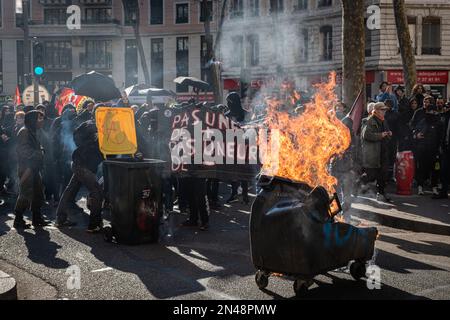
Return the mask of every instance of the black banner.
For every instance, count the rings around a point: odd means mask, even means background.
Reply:
[[[258,128],[243,128],[226,116],[219,110],[191,105],[180,109],[173,108],[162,110],[165,123],[160,128],[168,131],[163,134],[169,143],[171,167],[172,173],[180,177],[191,177],[214,178],[222,180],[252,180],[260,171],[259,149],[257,141],[259,132]]]

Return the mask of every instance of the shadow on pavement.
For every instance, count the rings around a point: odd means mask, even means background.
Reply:
[[[55,269],[63,269],[67,268],[71,265],[66,261],[56,257],[58,250],[63,247],[50,240],[50,235],[49,231],[42,229],[35,229],[34,234],[28,230],[17,230],[18,234],[24,238],[25,244],[28,250],[28,258],[35,263],[44,265],[44,266]]]
[[[406,240],[393,237],[387,235],[381,234],[380,239],[382,241],[394,244],[396,244],[398,248],[407,252],[415,254],[422,254],[440,256],[444,257],[449,256],[450,252],[450,243],[431,241],[421,241],[427,244],[421,243],[408,241]]]
[[[248,250],[248,232],[242,232],[243,228],[248,230],[248,215],[232,208],[224,212],[215,212],[211,214],[210,229],[206,232],[202,232],[197,229],[186,228],[178,229],[170,241],[164,241],[157,244],[146,244],[134,246],[130,246],[105,242],[102,234],[91,235],[86,233],[84,223],[79,223],[75,228],[64,228],[60,231],[77,241],[89,246],[92,255],[107,266],[120,271],[137,275],[141,281],[152,295],[160,300],[200,292],[207,290],[200,280],[213,277],[218,278],[237,275],[243,277],[254,273],[254,269],[248,256],[242,253]],[[87,213],[76,218],[78,220],[87,221]]]

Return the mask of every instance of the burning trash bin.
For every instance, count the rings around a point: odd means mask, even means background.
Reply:
[[[377,235],[377,228],[358,228],[351,225],[335,221],[334,214],[331,210],[331,201],[326,189],[319,187],[314,189],[303,183],[298,183],[282,178],[271,178],[262,176],[259,183],[262,189],[253,203],[250,220],[250,236],[252,261],[257,270],[255,278],[258,287],[263,290],[268,284],[269,276],[280,274],[294,279],[294,290],[297,295],[304,293],[312,283],[312,279],[317,275],[346,266],[352,261],[350,272],[355,279],[365,276],[366,270],[365,263],[372,258],[374,251],[374,245]],[[341,207],[336,196],[337,207]]]
[[[105,228],[105,240],[110,241],[114,240],[119,243],[129,244],[153,243],[158,241],[159,234],[160,220],[162,213],[161,188],[161,178],[160,174],[164,161],[158,160],[147,160],[137,161],[131,158],[125,159],[108,160],[103,163],[107,169],[108,188],[112,215],[111,224],[111,228]]]

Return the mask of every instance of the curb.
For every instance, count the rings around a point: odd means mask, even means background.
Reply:
[[[0,270],[0,300],[17,300],[17,286],[16,281],[14,278]]]
[[[374,221],[382,225],[394,228],[417,232],[429,233],[433,234],[450,236],[450,225],[437,224],[415,220],[407,219],[390,215],[380,213],[376,212],[370,212],[362,210],[356,209],[352,209],[351,214],[359,217]]]

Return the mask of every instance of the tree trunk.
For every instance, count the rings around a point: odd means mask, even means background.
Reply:
[[[214,62],[209,64],[209,73],[211,77],[214,94],[214,99],[216,104],[222,103],[223,99],[222,95],[221,74],[220,66],[215,60],[215,48],[213,36],[211,33],[210,24],[212,13],[209,9],[207,0],[201,0],[201,9],[204,14],[204,20],[205,38],[207,46],[206,58],[208,62]],[[218,33],[216,43],[217,44],[219,40],[219,34],[221,30],[223,24],[225,8],[228,1],[224,0],[221,13],[221,17],[218,26]]]
[[[343,77],[342,81],[343,91],[343,102],[349,107],[351,107],[361,90],[365,98],[365,27],[364,20],[365,10],[364,0],[342,0],[342,5],[343,13],[342,17],[343,25]]]
[[[412,92],[413,87],[417,81],[417,76],[415,58],[415,53],[412,47],[412,43],[409,31],[407,18],[405,9],[405,5],[404,0],[393,0],[393,5],[396,24],[398,38],[402,60],[406,95],[409,97]]]

